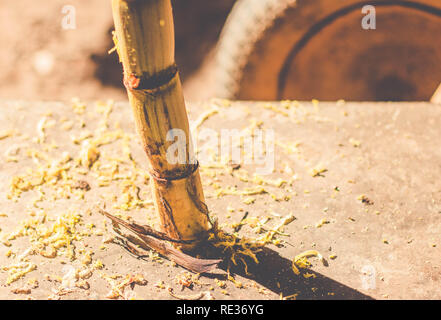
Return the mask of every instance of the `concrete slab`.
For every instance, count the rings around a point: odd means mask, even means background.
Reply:
[[[267,144],[266,165],[274,157],[274,170],[268,175],[254,175],[261,165],[243,163],[239,166],[208,163],[214,151],[226,141],[197,135],[202,177],[207,204],[225,230],[231,232],[248,212],[238,235],[255,239],[264,235],[292,213],[297,219],[282,228],[262,255],[259,265],[249,265],[249,275],[242,272],[234,277],[243,284],[242,288],[226,278],[224,271],[190,280],[190,273],[152,253],[143,260],[137,259],[118,245],[106,242],[110,236],[110,224],[94,210],[95,205],[105,206],[110,213],[131,217],[138,222],[157,225],[146,173],[146,158],[137,142],[130,108],[127,103],[66,103],[9,101],[0,103],[0,147],[2,160],[0,166],[0,299],[104,299],[108,297],[146,299],[172,299],[168,287],[177,295],[213,297],[217,299],[277,299],[284,297],[303,299],[441,299],[441,146],[440,105],[425,103],[307,103],[301,102],[259,103],[213,100],[208,102],[188,105],[193,126],[206,135],[226,129],[238,129],[243,135],[259,127],[267,138],[274,131],[275,152]],[[291,268],[294,257],[307,250],[318,250],[328,263],[310,257],[312,267],[296,276]],[[85,141],[98,144],[99,157],[89,170],[80,160]],[[147,281],[142,285],[126,286],[138,273]],[[109,296],[112,286],[123,288]]]

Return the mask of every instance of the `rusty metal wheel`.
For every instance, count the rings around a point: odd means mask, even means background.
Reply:
[[[238,0],[226,23],[218,45],[217,58],[217,95],[227,98],[261,100],[291,99],[306,100],[314,98],[322,100],[335,100],[342,99],[360,101],[401,100],[429,100],[441,81],[441,42],[439,38],[441,31],[441,0],[379,0],[371,1],[349,0]],[[364,16],[361,9],[366,5],[373,5],[376,10],[376,30],[364,30],[360,24]]]

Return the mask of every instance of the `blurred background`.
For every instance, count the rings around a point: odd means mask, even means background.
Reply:
[[[346,100],[367,101],[390,100],[397,101],[430,100],[441,82],[441,0],[383,0],[371,1],[349,0],[173,0],[176,34],[176,59],[181,71],[187,100],[200,100],[215,96],[234,99],[259,100],[295,99]],[[110,0],[48,0],[42,1],[22,0],[0,0],[0,35],[1,39],[0,62],[0,99],[52,100],[69,100],[73,97],[84,99],[127,99],[122,84],[122,71],[116,53],[108,54],[113,45],[111,34],[113,27]],[[372,3],[375,8],[375,29],[362,29],[363,7]],[[67,4],[75,9],[75,29],[64,29],[61,24],[67,13],[62,10]]]
[[[1,40],[0,61],[0,98],[5,99],[26,99],[63,100],[78,96],[84,99],[97,99],[101,98],[126,99],[126,94],[122,85],[122,71],[116,53],[108,54],[113,45],[111,33],[113,29],[113,24],[110,0],[47,0],[43,1],[21,0],[0,0],[0,36]],[[176,56],[184,81],[189,78],[198,70],[204,58],[214,46],[234,0],[201,1],[197,0],[174,0],[176,26]],[[63,29],[62,20],[66,15],[61,11],[66,4],[75,7],[76,29]]]

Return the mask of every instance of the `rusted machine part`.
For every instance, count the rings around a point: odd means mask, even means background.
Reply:
[[[308,100],[314,98],[322,100],[335,100],[342,99],[359,101],[396,100],[430,100],[441,80],[441,43],[437,37],[441,32],[441,0],[381,0],[371,1],[349,0],[266,0],[262,1],[240,0],[233,10],[223,31],[218,47],[218,81],[217,94],[222,97],[249,100],[265,100],[288,99]],[[361,9],[366,5],[373,5],[376,10],[376,30],[363,30],[361,23],[364,16]],[[276,15],[270,10],[276,2],[281,9]]]
[[[246,0],[238,0],[234,6],[226,22],[220,37],[218,44],[216,56],[216,84],[215,93],[216,97],[233,98],[237,97],[237,93],[241,91],[240,84],[244,69],[249,63],[249,58],[255,48],[256,44],[262,37],[268,28],[274,23],[275,19],[284,14],[286,9],[295,4],[297,0],[264,0],[260,1]]]

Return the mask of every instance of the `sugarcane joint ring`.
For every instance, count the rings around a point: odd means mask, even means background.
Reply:
[[[154,169],[150,170],[150,176],[157,181],[160,182],[166,183],[171,181],[182,180],[187,178],[194,174],[198,169],[199,167],[199,161],[198,163],[197,159],[195,164],[191,164],[189,165],[187,170],[180,174],[175,176],[162,177],[160,176],[158,171]]]
[[[146,91],[150,93],[155,93],[163,87],[170,83],[178,74],[178,69],[176,64],[174,64],[169,67],[152,75],[144,75],[138,76],[132,73],[131,74],[125,73],[124,80],[124,84],[128,90],[141,90]]]

